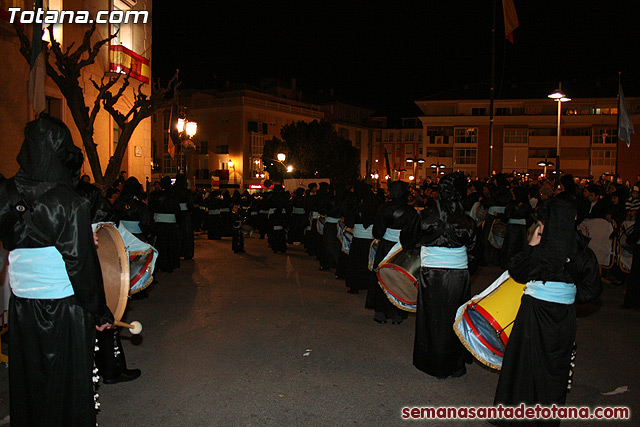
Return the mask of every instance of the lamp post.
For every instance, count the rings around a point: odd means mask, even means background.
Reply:
[[[441,171],[441,169],[445,168],[445,165],[438,162],[436,163],[431,164],[431,167],[436,169],[435,170],[436,175],[438,178],[438,175],[444,174],[444,171]]]
[[[560,146],[561,124],[561,106],[563,102],[567,102],[572,101],[561,90],[561,85],[560,83],[558,89],[553,93],[548,95],[548,98],[553,99],[558,103],[557,116],[557,135],[556,158],[556,179],[559,179],[560,157]]]
[[[180,143],[178,150],[182,151],[183,148],[185,150],[184,165],[179,165],[180,171],[185,173],[188,176],[187,168],[188,164],[186,157],[189,151],[195,148],[195,145],[191,139],[194,137],[197,132],[197,122],[193,121],[190,121],[183,117],[179,117],[177,121],[176,126]]]
[[[537,163],[538,166],[544,167],[544,171],[543,174],[545,177],[546,179],[547,173],[547,167],[550,167],[554,165],[554,163],[552,162],[547,161],[546,157],[545,160]]]
[[[421,164],[425,162],[426,161],[422,158],[406,158],[406,162],[411,163],[412,163],[413,167],[413,173],[410,179],[412,182],[414,188],[416,187],[416,183],[417,179],[416,174],[416,168],[418,163]]]
[[[233,184],[235,184],[235,168],[234,163],[230,158],[227,163],[229,170],[230,171],[232,167],[234,171],[233,176]]]

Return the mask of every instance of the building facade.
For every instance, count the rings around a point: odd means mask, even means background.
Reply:
[[[97,24],[97,28],[90,41],[94,43],[114,33],[119,34],[109,43],[102,47],[94,63],[83,68],[79,80],[88,107],[92,108],[97,92],[90,79],[100,82],[103,77],[112,76],[116,73],[127,73],[131,68],[132,88],[141,83],[143,93],[150,95],[151,19],[152,0],[45,0],[43,5],[47,10],[68,11],[88,10],[93,18],[99,10],[120,12],[133,11],[148,12],[147,24],[141,21],[116,24]],[[0,172],[6,176],[13,176],[18,170],[16,157],[22,143],[24,125],[35,117],[27,97],[29,65],[20,52],[20,41],[9,19],[8,8],[17,7],[23,10],[33,10],[33,2],[24,0],[0,0],[0,63],[4,64],[0,83],[0,132],[3,136],[2,149],[3,154],[0,158]],[[139,124],[131,138],[120,168],[128,172],[129,176],[135,176],[142,182],[151,175],[151,119],[146,119]],[[94,136],[103,174],[110,158],[114,153],[121,130],[108,113],[101,108],[94,123]],[[75,144],[84,150],[81,138],[67,105],[67,101],[53,81],[47,77],[45,85],[47,108],[45,112],[64,121],[71,131]],[[64,52],[73,42],[76,47],[82,43],[83,37],[90,24],[66,23],[53,25],[54,38],[60,42]],[[117,103],[115,108],[127,111],[133,103],[133,93],[130,87]],[[82,172],[92,176],[86,154]],[[24,24],[25,35],[31,40],[32,25]],[[48,31],[45,32],[44,40],[48,40]],[[118,91],[119,82],[112,90]]]
[[[433,162],[443,164],[445,172],[462,171],[473,177],[488,177],[491,173],[514,172],[541,174],[545,169],[537,164],[544,161],[556,163],[558,107],[554,100],[544,99],[498,100],[495,105],[493,151],[490,148],[489,100],[427,100],[415,101],[423,113],[419,118],[422,124],[423,151],[427,165]],[[640,148],[637,135],[633,134],[630,147],[617,139],[617,100],[613,98],[584,98],[562,103],[560,129],[560,170],[582,177],[616,173],[624,180],[634,182],[640,172]],[[627,97],[626,101],[636,129],[640,118],[640,99]],[[402,152],[402,148],[394,147],[397,152]]]

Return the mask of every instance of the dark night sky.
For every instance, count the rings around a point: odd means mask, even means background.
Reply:
[[[166,80],[179,67],[184,88],[206,88],[228,81],[258,85],[261,78],[274,77],[287,81],[293,77],[303,92],[333,88],[339,97],[352,102],[377,108],[387,108],[465,85],[490,81],[491,1],[439,0],[370,2],[354,1],[303,1],[294,2],[198,1],[162,2],[155,0],[153,12],[153,74]],[[565,88],[573,81],[593,86],[598,79],[616,95],[617,72],[621,71],[626,97],[640,96],[640,72],[637,57],[640,52],[639,7],[636,2],[608,1],[546,1],[514,0],[520,24],[514,35],[515,44],[505,43],[501,3],[497,0],[496,34],[497,57],[496,78],[497,88],[512,83],[549,83],[550,89],[561,80]]]

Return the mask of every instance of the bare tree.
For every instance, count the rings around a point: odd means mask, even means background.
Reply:
[[[91,108],[87,106],[84,93],[79,81],[83,68],[94,63],[100,49],[112,40],[117,34],[113,34],[92,44],[91,38],[97,28],[95,22],[85,33],[81,44],[73,50],[75,42],[71,43],[64,51],[59,42],[55,40],[51,27],[49,29],[51,44],[48,49],[44,49],[46,56],[46,73],[59,88],[66,100],[74,121],[80,133],[94,179],[98,185],[115,181],[130,139],[137,125],[156,110],[170,105],[175,97],[180,84],[177,71],[166,87],[162,87],[159,80],[152,82],[151,95],[147,96],[142,91],[142,83],[137,89],[133,89],[134,101],[129,111],[123,113],[116,109],[115,105],[130,85],[130,75],[115,74],[102,76],[100,83],[90,79],[98,92]],[[121,130],[116,150],[109,160],[105,174],[103,175],[96,144],[94,140],[94,123],[102,104]],[[21,42],[20,52],[29,63],[31,52],[31,44],[20,25],[13,25]],[[122,76],[123,81],[116,92],[111,91]],[[49,61],[52,53],[53,59]]]

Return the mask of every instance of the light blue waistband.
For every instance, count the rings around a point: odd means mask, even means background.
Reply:
[[[544,283],[540,281],[533,281],[526,284],[524,294],[529,295],[540,300],[562,304],[572,304],[574,303],[577,290],[575,285],[570,283],[548,281]]]
[[[275,213],[276,209],[274,208],[270,208],[268,211],[269,214],[271,214]]]
[[[122,220],[121,219],[120,224],[130,232],[133,234],[141,234],[142,232],[139,225],[141,223],[138,221],[134,221]]]
[[[180,203],[179,206],[180,206],[180,210],[183,211],[187,211],[188,209],[187,203]]]
[[[305,214],[305,212],[304,208],[298,207],[293,207],[292,213],[295,214]]]
[[[508,220],[508,224],[517,225],[526,225],[526,219],[520,219],[512,218]]]
[[[15,295],[22,298],[39,299],[60,299],[75,295],[61,254],[53,245],[48,247],[15,249],[9,253],[9,273],[11,289]]]
[[[220,209],[210,209],[208,213],[210,214],[208,215],[219,215],[220,213]]]
[[[400,238],[400,234],[401,230],[397,229],[387,228],[383,237],[383,239],[388,241],[395,242],[399,242]]]
[[[366,239],[373,239],[372,231],[373,227],[373,225],[368,226],[370,227],[364,228],[363,224],[355,224],[353,230],[353,234],[355,238]]]
[[[158,223],[176,223],[176,219],[175,214],[158,213],[154,213],[154,221]]]
[[[332,217],[328,216],[324,219],[326,219],[326,223],[337,224],[339,222],[340,218]]]
[[[258,212],[254,211],[253,211],[249,214],[252,216],[257,216],[258,214]]]
[[[205,206],[200,206],[199,208],[202,210],[207,210],[207,207]]]
[[[468,268],[468,260],[466,247],[449,248],[443,247],[427,247],[423,246],[421,249],[421,267],[455,269],[464,269]]]
[[[285,228],[282,226],[278,225],[274,225],[273,228],[274,232],[275,231],[283,230]]]
[[[311,215],[312,219],[318,219],[319,217],[319,212],[314,211],[310,213],[312,214]]]
[[[506,207],[500,206],[491,206],[488,210],[488,214],[493,215],[494,215],[497,213],[504,213],[506,209]]]
[[[264,210],[259,210],[259,213],[262,214],[268,214],[269,212],[269,210],[268,210],[262,209]]]
[[[220,211],[220,213],[226,213],[230,212],[230,209],[228,208],[221,208]]]

